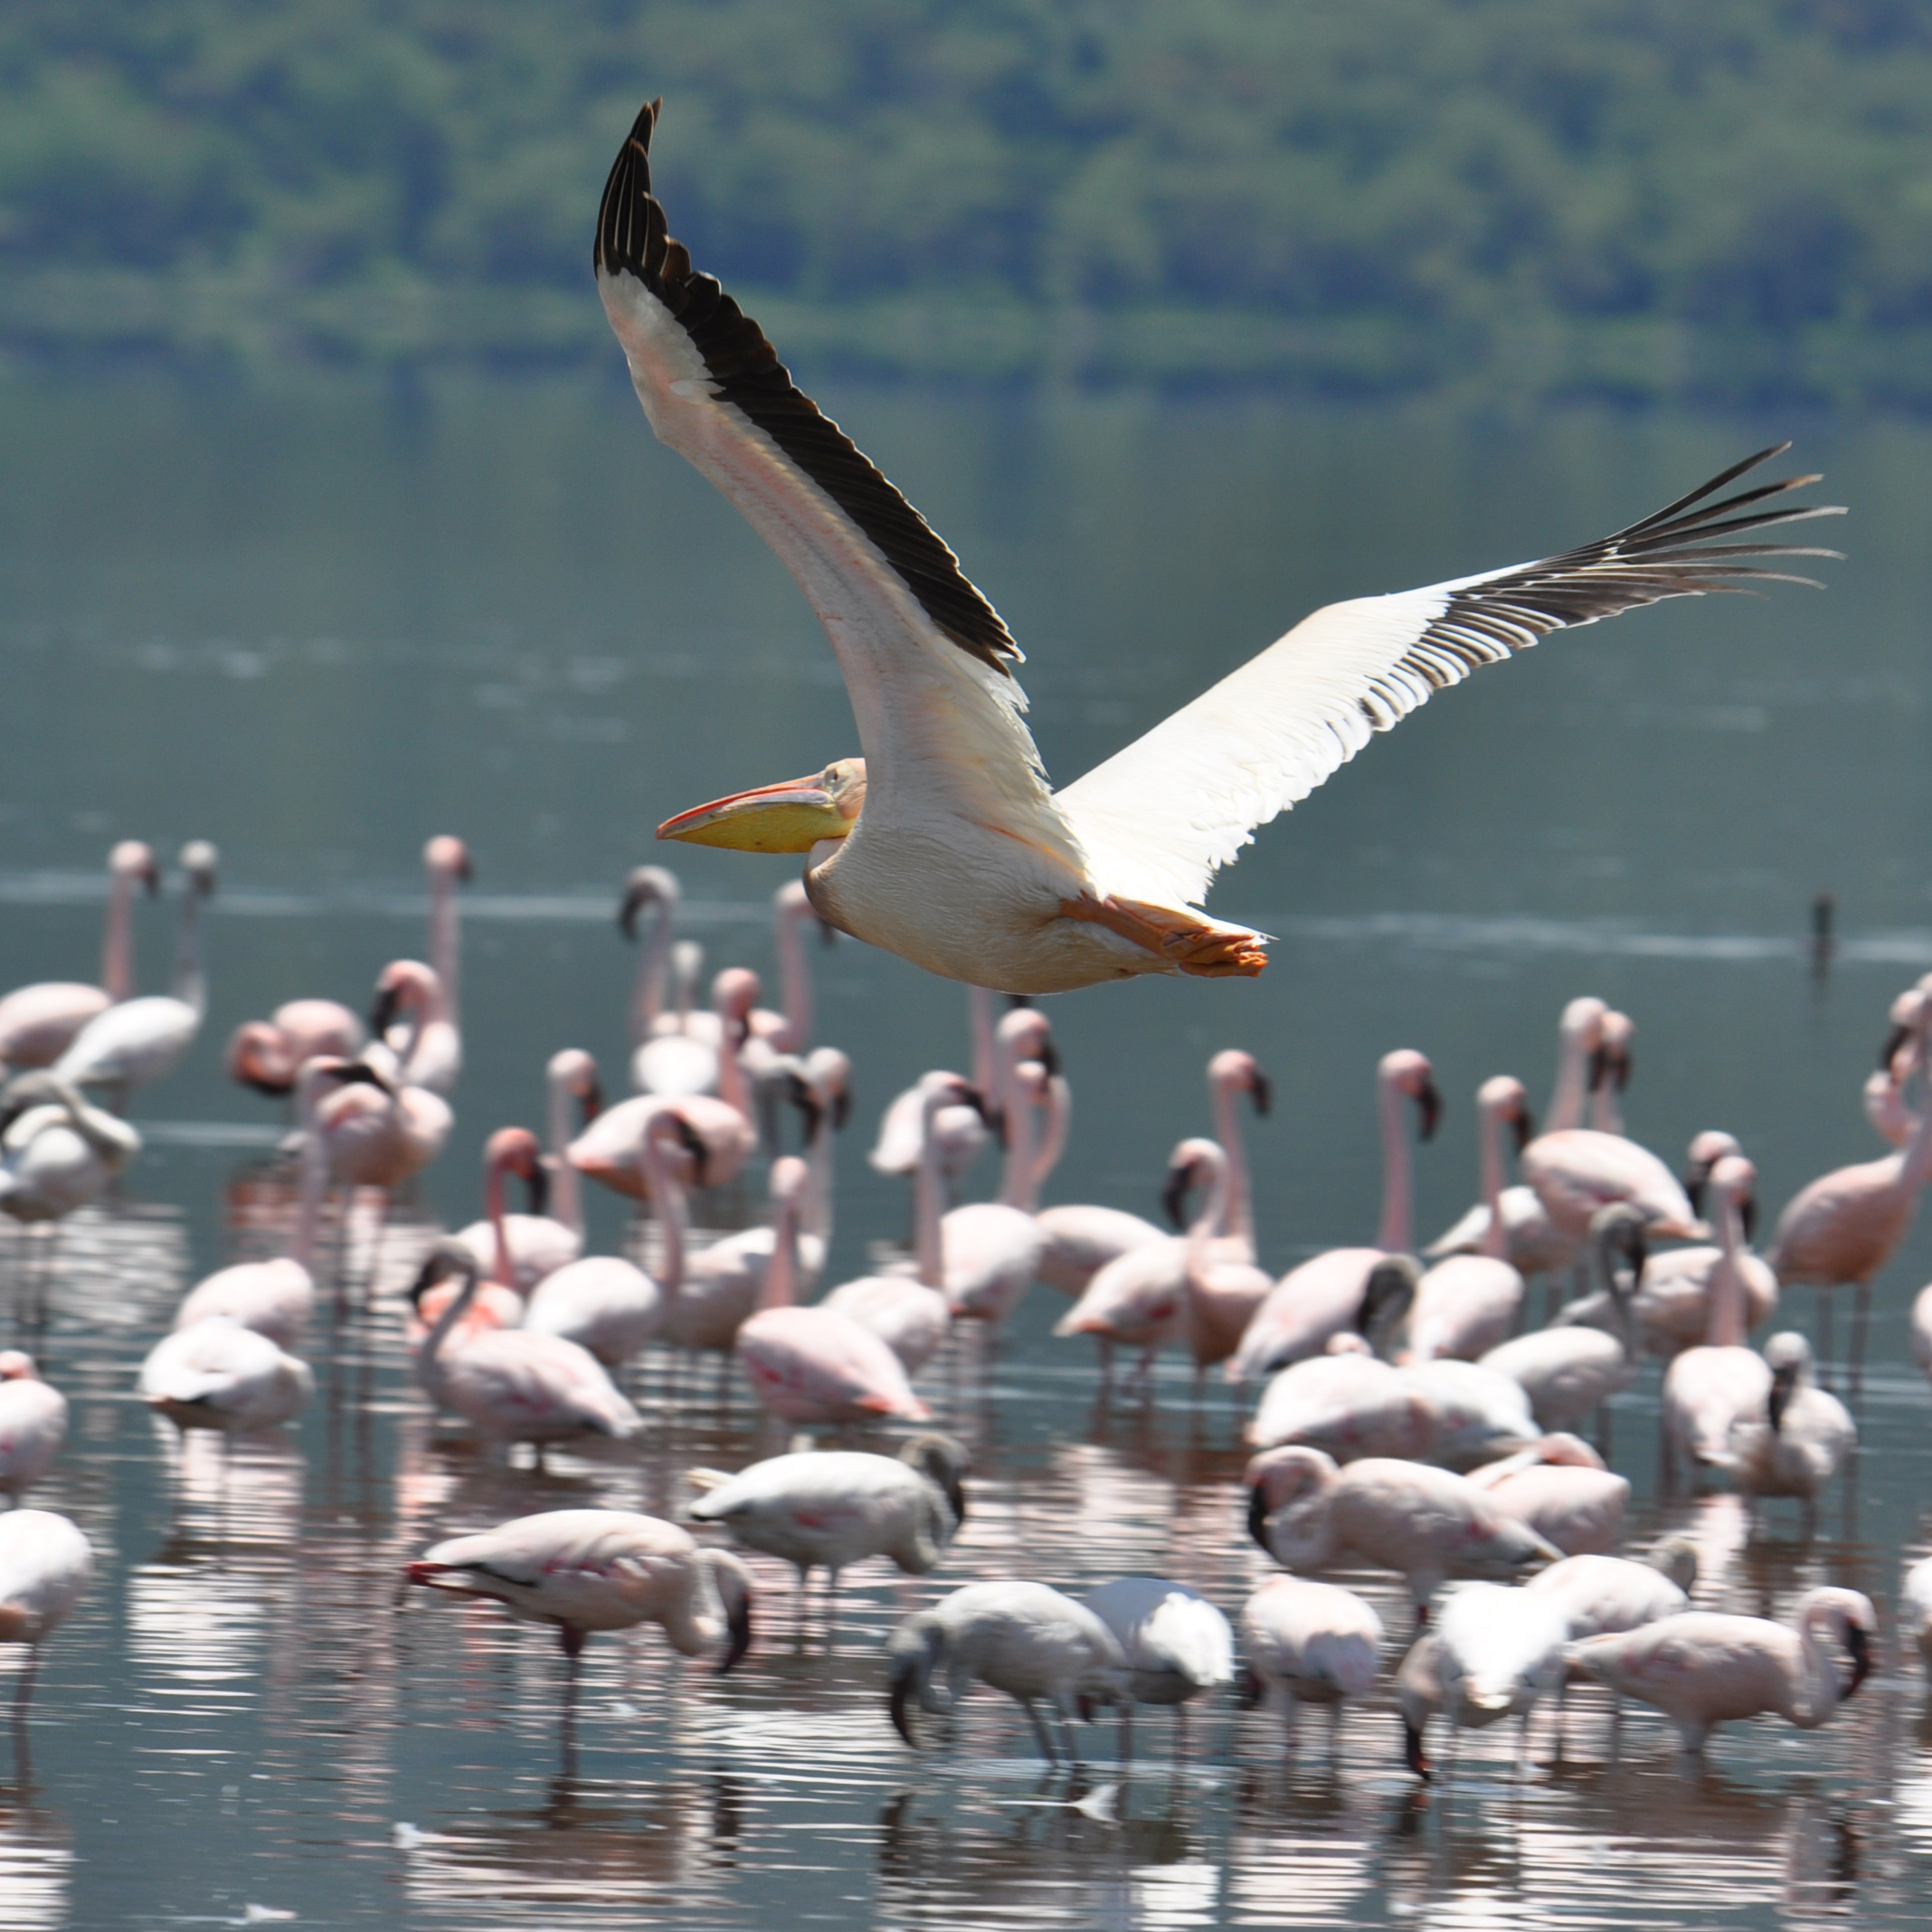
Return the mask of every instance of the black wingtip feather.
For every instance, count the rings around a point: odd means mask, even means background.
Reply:
[[[964,575],[954,554],[883,474],[795,385],[763,332],[713,277],[695,270],[687,250],[668,235],[664,212],[650,193],[649,147],[662,100],[652,100],[639,112],[606,179],[593,244],[593,267],[599,273],[634,275],[676,319],[703,359],[718,401],[734,409],[766,435],[833,501],[878,551],[936,627],[968,653],[1004,676],[1023,655],[995,610]]]

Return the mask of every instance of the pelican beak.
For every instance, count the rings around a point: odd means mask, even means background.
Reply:
[[[845,838],[852,829],[864,798],[863,762],[849,759],[801,779],[754,788],[696,808],[668,819],[658,828],[657,838],[748,851],[805,854],[822,840]]]

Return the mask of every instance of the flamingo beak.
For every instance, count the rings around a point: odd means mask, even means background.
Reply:
[[[1266,1525],[1270,1512],[1261,1487],[1257,1484],[1250,1489],[1247,1506],[1247,1530],[1252,1540],[1272,1556],[1266,1539]]]
[[[1523,1106],[1516,1114],[1513,1121],[1515,1151],[1520,1156],[1535,1135],[1535,1124],[1533,1116],[1528,1106]]]
[[[1272,1104],[1272,1085],[1267,1076],[1256,1068],[1254,1073],[1249,1090],[1254,1109],[1258,1117],[1265,1118],[1269,1115]]]
[[[1425,1079],[1416,1095],[1420,1118],[1419,1139],[1425,1143],[1432,1140],[1439,1123],[1442,1109],[1441,1094],[1432,1079]]]
[[[755,852],[805,854],[822,840],[845,838],[852,829],[857,813],[848,816],[822,773],[755,788],[691,809],[665,821],[657,829],[657,838]]]
[[[1851,1697],[1865,1681],[1873,1667],[1870,1643],[1866,1632],[1856,1624],[1848,1625],[1845,1641],[1852,1661],[1852,1677],[1844,1696]]]

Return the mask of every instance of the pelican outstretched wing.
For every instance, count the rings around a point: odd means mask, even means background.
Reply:
[[[1763,542],[1714,540],[1842,511],[1837,507],[1759,506],[1819,478],[1796,476],[1713,500],[1733,480],[1788,448],[1781,444],[1755,454],[1655,514],[1598,541],[1545,560],[1408,592],[1337,602],[1315,611],[1265,650],[1056,796],[1085,849],[1099,890],[1175,908],[1200,903],[1217,869],[1234,859],[1255,830],[1317,789],[1380,732],[1389,730],[1438,691],[1563,628],[1586,624],[1661,599],[1743,588],[1750,581],[1814,582],[1742,563],[1746,557],[1837,556],[1833,551]]]
[[[635,388],[656,435],[707,477],[739,509],[794,576],[831,639],[853,705],[868,772],[867,823],[950,807],[1077,861],[1021,715],[1026,703],[1009,668],[1022,655],[996,611],[964,575],[954,554],[873,463],[797,388],[758,325],[668,236],[663,210],[650,192],[649,151],[659,102],[641,109],[607,177],[592,258],[606,313],[627,356]]]

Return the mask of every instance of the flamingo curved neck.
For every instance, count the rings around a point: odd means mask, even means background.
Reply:
[[[714,1009],[719,1023],[717,1096],[755,1128],[749,1092],[739,1054],[743,1043],[743,1014],[731,1011],[726,1002],[715,1000]]]
[[[1482,1198],[1489,1210],[1489,1218],[1481,1246],[1481,1253],[1489,1258],[1507,1259],[1508,1243],[1501,1202],[1504,1180],[1500,1109],[1485,1104],[1481,1111],[1481,1168]]]
[[[1410,1160],[1402,1116],[1403,1094],[1393,1080],[1381,1081],[1378,1097],[1385,1184],[1376,1245],[1387,1253],[1408,1253],[1413,1241]]]
[[[302,1135],[299,1160],[299,1189],[298,1222],[290,1256],[313,1277],[321,1208],[327,1187],[328,1164],[327,1151],[317,1115],[322,1081],[327,1076],[306,1069],[299,1081],[298,1109]]]
[[[1932,1092],[1927,1091],[1927,1075],[1922,1071],[1918,1112],[1911,1116],[1910,1132],[1899,1156],[1899,1167],[1898,1184],[1909,1196],[1932,1177]],[[1921,1034],[1918,1056],[1922,1070],[1926,1065],[1927,1042]]]
[[[800,1228],[821,1243],[820,1255],[829,1255],[834,1228],[836,1132],[831,1120],[829,1099],[821,1094],[819,1116],[806,1152],[808,1180],[802,1201]]]
[[[206,1012],[206,983],[201,952],[201,887],[191,880],[185,889],[179,925],[176,959],[172,988],[173,996],[190,1008],[198,1019]]]
[[[761,1311],[791,1307],[796,1299],[798,1205],[795,1194],[781,1192],[774,1200],[773,1250],[764,1273],[758,1305]]]
[[[1586,1102],[1586,1081],[1589,1046],[1586,1031],[1582,1027],[1566,1026],[1560,1030],[1558,1068],[1548,1113],[1543,1124],[1543,1132],[1570,1131],[1582,1127]]]
[[[1736,1197],[1726,1190],[1719,1195],[1719,1235],[1720,1257],[1709,1283],[1710,1299],[1707,1346],[1732,1348],[1743,1346],[1746,1336],[1746,1299],[1740,1267],[1744,1245],[1740,1208]]]
[[[1227,1220],[1232,1195],[1232,1163],[1223,1151],[1221,1159],[1210,1163],[1210,1184],[1203,1208],[1190,1226],[1187,1236],[1190,1269],[1205,1260],[1209,1244],[1228,1232]]]
[[[1032,1213],[1037,1206],[1037,1189],[1035,1184],[1037,1100],[1017,1077],[1009,1081],[1006,1116],[1007,1144],[998,1199],[1002,1204]]]
[[[1804,1728],[1814,1728],[1826,1721],[1842,1700],[1842,1688],[1835,1661],[1820,1638],[1820,1625],[1829,1626],[1833,1618],[1824,1605],[1812,1605],[1800,1617],[1797,1628],[1806,1679],[1804,1707],[1792,1712],[1792,1720]]]
[[[677,1615],[665,1617],[662,1625],[668,1640],[683,1656],[702,1656],[718,1646],[728,1635],[728,1617],[717,1577],[717,1553],[707,1548],[696,1553],[689,1591],[678,1605]]]
[[[577,1172],[566,1156],[571,1137],[570,1107],[573,1095],[567,1077],[552,1075],[548,1084],[548,1145],[545,1163],[548,1179],[551,1215],[581,1239],[585,1232],[581,1188]]]
[[[658,1283],[668,1296],[675,1300],[682,1289],[685,1269],[686,1197],[672,1158],[655,1135],[648,1131],[639,1153],[639,1163],[646,1177],[650,1198],[658,1222],[660,1248]]]
[[[660,896],[654,900],[651,929],[643,951],[634,985],[631,1010],[630,1043],[635,1048],[654,1036],[663,1008],[663,1000],[669,966],[674,909],[668,898]]]
[[[110,1001],[118,1004],[131,997],[134,987],[134,968],[132,916],[136,878],[132,873],[117,869],[111,876],[103,942],[102,985]]]
[[[1055,1074],[1047,1083],[1045,1103],[1046,1119],[1035,1162],[1028,1180],[1026,1206],[1028,1212],[1037,1212],[1045,1184],[1063,1156],[1070,1135],[1071,1117],[1070,1086],[1064,1077]]]
[[[805,951],[802,930],[804,920],[813,916],[809,900],[782,903],[779,910],[775,939],[780,965],[781,999],[785,1022],[783,1046],[788,1052],[803,1053],[810,1045],[814,1028],[814,990]]]
[[[440,1351],[446,1339],[473,1302],[480,1283],[480,1272],[472,1265],[463,1269],[463,1285],[440,1314],[425,1341],[419,1359],[419,1375],[433,1377],[440,1368]]]
[[[1225,1233],[1245,1241],[1253,1254],[1255,1234],[1247,1156],[1233,1084],[1224,1079],[1210,1082],[1216,1138],[1223,1151],[1226,1173],[1226,1192]]]
[[[440,982],[444,1004],[443,1017],[457,1024],[459,1003],[460,926],[456,874],[448,867],[438,866],[432,874],[431,926],[431,963]]]
[[[914,1179],[914,1236],[917,1279],[928,1288],[943,1289],[943,1256],[941,1159],[936,1125],[937,1114],[948,1102],[942,1094],[928,1094],[922,1095],[921,1143]]]

